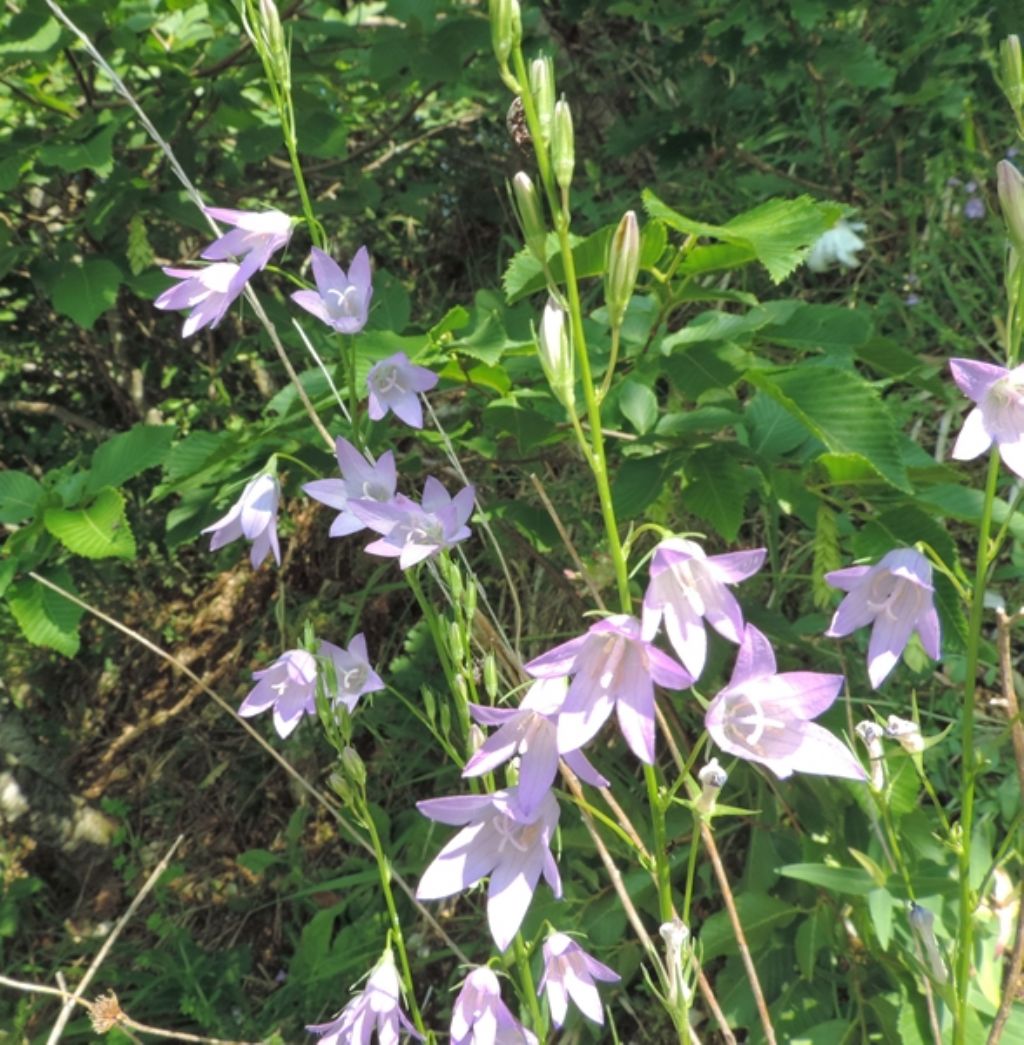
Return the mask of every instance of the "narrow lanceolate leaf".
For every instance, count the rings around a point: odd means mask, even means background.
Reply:
[[[11,584],[5,595],[6,601],[25,638],[32,644],[55,650],[69,657],[75,656],[79,648],[78,625],[84,611],[79,607],[51,589],[31,578]],[[75,589],[69,573],[61,566],[46,572],[46,576],[61,587],[74,593]]]
[[[839,551],[837,521],[836,513],[825,503],[821,502],[817,509],[813,551],[812,591],[814,604],[818,609],[823,609],[831,605],[836,591],[826,583],[824,574],[841,567],[841,557]]]
[[[29,518],[35,513],[36,506],[43,493],[43,487],[31,476],[25,473],[14,471],[0,472],[0,523],[20,523]]]
[[[116,490],[107,486],[88,507],[80,509],[48,509],[43,516],[45,528],[70,551],[87,558],[96,559],[111,557],[134,558],[136,553],[135,541],[124,512],[124,497]]]

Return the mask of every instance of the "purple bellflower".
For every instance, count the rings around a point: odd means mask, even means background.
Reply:
[[[487,966],[479,966],[467,976],[454,1005],[450,1030],[451,1045],[538,1045],[536,1036],[520,1024],[501,1000],[499,982],[494,972]]]
[[[281,559],[277,530],[277,516],[281,489],[275,476],[262,472],[247,484],[240,498],[223,517],[201,532],[213,534],[209,550],[214,551],[243,536],[252,543],[250,558],[253,568],[257,568],[271,551],[279,566]]]
[[[232,303],[242,292],[249,278],[257,269],[250,260],[241,265],[225,261],[194,269],[168,267],[162,268],[165,274],[181,281],[163,292],[154,300],[154,307],[165,310],[191,309],[183,325],[182,336],[187,338],[205,326],[216,327]]]
[[[327,1023],[307,1026],[307,1031],[321,1036],[316,1045],[369,1045],[375,1031],[379,1045],[398,1045],[403,1032],[419,1040],[423,1039],[401,1009],[401,991],[399,978],[392,954],[387,950],[369,977],[363,990],[350,1001],[335,1019]]]
[[[422,503],[418,504],[400,493],[389,502],[380,503],[360,498],[349,502],[350,509],[366,526],[383,536],[365,548],[368,553],[384,557],[397,557],[403,570],[408,568],[469,537],[472,531],[466,524],[473,510],[475,494],[474,487],[467,486],[452,498],[437,479],[428,476],[425,483]]]
[[[705,714],[705,726],[714,742],[721,750],[743,759],[763,764],[784,780],[796,772],[863,780],[867,777],[858,760],[838,738],[810,721],[828,709],[836,699],[843,685],[843,676],[810,672],[777,673],[774,653],[768,639],[749,623],[745,629],[731,680],[713,699]]]
[[[673,537],[662,541],[655,550],[650,567],[650,582],[643,600],[643,639],[652,641],[662,620],[670,643],[685,668],[696,680],[701,674],[706,663],[707,641],[704,619],[724,637],[735,644],[740,642],[744,624],[740,606],[727,586],[745,580],[760,569],[766,554],[764,548],[708,557],[698,544],[687,539]]]
[[[231,231],[221,236],[202,252],[201,258],[213,261],[224,261],[230,258],[236,258],[245,262],[250,275],[264,268],[273,254],[287,244],[291,236],[292,222],[288,216],[276,209],[258,212],[220,208],[204,208],[206,214],[220,222],[235,226]]]
[[[534,815],[553,783],[558,770],[557,729],[557,715],[566,694],[565,678],[539,679],[529,689],[518,708],[498,708],[474,704],[469,705],[472,716],[478,723],[499,727],[468,760],[463,771],[463,777],[475,777],[492,771],[518,753],[520,757],[518,799],[521,811],[528,818]],[[565,761],[577,776],[595,787],[606,787],[610,784],[590,763],[581,751],[566,752]]]
[[[361,633],[353,637],[347,649],[339,647],[326,641],[321,642],[318,652],[321,656],[329,659],[333,666],[337,687],[333,696],[333,702],[343,704],[352,714],[360,697],[368,693],[384,690],[385,685],[369,663],[365,636]]]
[[[353,334],[362,330],[367,321],[370,302],[373,292],[368,249],[363,245],[354,256],[348,274],[326,253],[315,247],[311,249],[311,262],[317,290],[298,290],[291,295],[293,301],[336,331],[345,334]]]
[[[405,423],[411,427],[419,429],[423,427],[423,413],[418,394],[432,389],[438,384],[438,377],[429,369],[413,364],[404,352],[399,352],[373,365],[367,376],[369,395],[369,416],[373,421],[381,420],[390,410]]]
[[[921,553],[910,547],[891,550],[874,566],[855,566],[828,573],[824,577],[830,585],[848,593],[836,611],[826,635],[839,638],[871,623],[872,630],[868,651],[868,672],[872,687],[877,689],[895,666],[914,631],[918,632],[923,648],[935,660],[941,657],[939,620],[935,607],[931,565]]]
[[[489,927],[499,949],[504,952],[518,931],[542,873],[557,898],[561,896],[561,879],[549,846],[559,820],[559,805],[549,790],[533,815],[527,816],[521,808],[515,787],[483,795],[452,796],[420,801],[416,807],[428,818],[451,825],[465,825],[441,851],[424,873],[417,887],[416,898],[420,900],[442,899],[468,888],[490,874],[487,909]]]
[[[654,683],[676,690],[688,688],[694,680],[679,664],[642,637],[640,620],[620,613],[597,622],[585,634],[560,645],[529,662],[524,668],[530,675],[542,678],[573,676],[565,701],[558,714],[558,751],[562,754],[581,748],[594,737],[615,708],[624,738],[639,759],[653,765],[655,753]]]
[[[968,460],[977,457],[995,442],[1004,463],[1018,476],[1024,478],[1024,364],[1011,370],[989,363],[957,358],[950,361],[953,377],[958,387],[977,405],[968,414],[952,451],[953,459]]]
[[[239,709],[241,717],[251,717],[272,707],[275,730],[285,739],[298,725],[304,715],[316,714],[315,698],[317,682],[317,665],[315,657],[304,649],[287,650],[267,668],[252,673],[257,684],[246,697]]]
[[[587,1018],[596,1023],[603,1024],[603,1010],[599,994],[593,980],[616,982],[622,978],[611,969],[588,954],[579,944],[563,933],[551,933],[543,945],[544,969],[537,993],[546,992],[552,1020],[559,1029],[565,1023],[570,998]]]
[[[303,486],[303,491],[316,500],[340,512],[328,531],[331,537],[347,536],[365,528],[365,524],[349,507],[350,500],[361,499],[376,502],[389,502],[395,497],[397,482],[395,459],[392,450],[385,453],[373,464],[349,442],[341,437],[336,437],[336,455],[342,478],[312,481]]]

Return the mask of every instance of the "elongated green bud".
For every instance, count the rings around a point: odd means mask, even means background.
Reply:
[[[1000,52],[1002,88],[1019,123],[1024,105],[1024,61],[1019,36],[1010,34],[1000,45]]]
[[[535,258],[543,264],[546,259],[545,243],[546,237],[542,210],[539,197],[531,178],[524,172],[518,172],[514,177],[512,183],[512,196],[517,217],[526,245]]]
[[[999,199],[1011,244],[1019,254],[1024,254],[1024,177],[1010,161],[1004,159],[997,164],[997,186]]]
[[[567,191],[571,184],[575,160],[574,147],[574,133],[571,111],[564,97],[555,104],[552,131],[552,160],[556,182],[563,191]]]
[[[496,660],[492,652],[488,651],[485,655],[483,662],[483,676],[486,693],[492,701],[496,699],[499,691],[499,678]]]
[[[507,67],[512,51],[521,43],[521,14],[518,0],[490,0],[489,10],[493,50],[501,68]]]
[[[550,147],[552,134],[552,125],[555,107],[555,84],[553,60],[546,55],[532,60],[529,69],[530,87],[537,113],[541,139],[545,148]]]
[[[635,287],[639,269],[640,249],[640,234],[635,212],[631,210],[624,215],[610,240],[606,259],[605,282],[605,299],[611,325],[615,328],[620,327]]]
[[[568,409],[574,404],[574,363],[566,313],[553,298],[549,298],[543,313],[538,339],[539,354],[544,372],[555,395]]]

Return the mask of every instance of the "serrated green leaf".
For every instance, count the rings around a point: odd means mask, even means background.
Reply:
[[[670,461],[668,455],[661,454],[647,457],[624,459],[617,468],[612,484],[612,500],[616,515],[623,520],[635,518],[660,495],[667,475]]]
[[[38,503],[43,494],[43,487],[30,475],[16,471],[2,471],[0,475],[0,522],[18,524],[31,517],[35,512]]]
[[[745,468],[737,458],[735,451],[720,444],[695,453],[686,466],[687,483],[684,494],[684,503],[689,510],[706,521],[727,541],[734,541],[743,522],[747,496],[758,484],[759,480],[754,472]]]
[[[103,487],[120,485],[128,479],[162,463],[169,452],[174,433],[173,426],[144,425],[139,424],[126,432],[113,436],[98,447],[92,457],[87,488],[89,493],[94,493]]]
[[[867,310],[828,305],[801,303],[788,318],[764,328],[761,333],[763,339],[772,343],[803,350],[856,350],[868,340],[872,332],[872,323]]]
[[[135,541],[124,512],[124,497],[115,489],[108,487],[101,491],[90,506],[80,509],[48,509],[44,514],[44,523],[48,531],[73,553],[92,559],[112,557],[133,559],[136,553]]]
[[[801,422],[769,396],[759,392],[748,400],[744,412],[744,422],[750,436],[749,443],[751,451],[763,456],[770,464],[808,441],[808,432]]]
[[[136,276],[149,269],[155,264],[155,253],[149,241],[145,220],[140,212],[135,212],[129,222],[126,255],[131,273]]]
[[[657,398],[650,388],[634,380],[628,379],[619,387],[618,406],[624,417],[630,422],[640,435],[644,435],[654,427],[658,418],[658,407]]]
[[[51,289],[51,301],[56,311],[68,317],[85,329],[91,329],[96,319],[116,303],[118,289],[122,280],[121,272],[114,263],[106,259],[94,259],[77,266],[66,266],[59,280]]]
[[[52,649],[69,657],[75,656],[79,648],[78,624],[84,612],[80,607],[32,578],[11,585],[4,596],[25,638],[34,645]],[[40,574],[72,593],[77,593],[72,578],[65,568],[57,567]]]

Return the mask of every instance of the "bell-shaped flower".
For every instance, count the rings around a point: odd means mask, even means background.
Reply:
[[[202,252],[201,257],[207,260],[218,261],[234,258],[246,262],[251,274],[264,268],[274,253],[288,243],[292,230],[292,221],[288,216],[276,209],[258,212],[221,208],[207,207],[204,212],[217,221],[234,226],[231,231],[221,236]]]
[[[253,263],[247,261],[241,265],[231,262],[220,262],[200,268],[185,268],[163,267],[164,273],[181,281],[159,295],[154,302],[154,307],[165,310],[191,310],[183,325],[182,336],[187,338],[205,326],[216,327],[234,300],[242,293],[249,278],[257,270]]]
[[[239,714],[244,717],[251,717],[272,707],[274,728],[282,738],[287,737],[298,725],[304,715],[316,715],[315,699],[317,682],[317,665],[315,657],[304,649],[287,650],[267,668],[252,673],[257,684],[246,697],[239,709]]]
[[[588,954],[579,944],[564,934],[556,932],[549,936],[543,946],[544,970],[537,993],[546,992],[552,1020],[560,1029],[565,1021],[570,997],[587,1019],[603,1025],[603,1009],[595,981],[616,982],[622,978],[611,969]]]
[[[466,524],[473,510],[475,491],[472,486],[466,487],[452,498],[436,478],[427,477],[422,502],[418,504],[401,494],[384,503],[360,499],[349,502],[352,512],[369,528],[381,534],[381,538],[368,545],[365,550],[373,555],[398,558],[402,570],[406,569],[469,537],[472,531]]]
[[[674,537],[662,541],[655,550],[650,567],[650,581],[643,600],[643,638],[648,641],[653,641],[662,620],[670,643],[685,668],[696,680],[701,674],[706,663],[707,641],[704,619],[726,640],[739,644],[744,626],[741,608],[727,586],[747,579],[760,569],[766,554],[764,548],[719,555],[708,556],[696,541]]]
[[[223,517],[201,532],[213,534],[209,549],[213,552],[242,536],[252,542],[250,557],[252,567],[257,568],[271,551],[277,563],[282,563],[277,532],[277,517],[280,494],[279,482],[273,475],[262,473],[247,483],[240,498]]]
[[[814,272],[824,272],[835,264],[851,269],[859,266],[860,262],[857,252],[865,247],[865,241],[857,234],[865,229],[865,224],[861,222],[848,222],[844,219],[840,219],[833,228],[825,232],[814,244],[806,259],[807,266]]]
[[[557,897],[561,897],[561,880],[550,846],[559,818],[559,805],[552,792],[548,791],[536,810],[529,816],[522,810],[515,787],[483,795],[451,796],[417,802],[417,808],[428,818],[450,825],[465,825],[441,851],[422,876],[416,890],[416,899],[429,900],[445,898],[468,888],[490,874],[487,908],[488,924],[497,946],[504,952],[522,923],[541,874]]]
[[[331,695],[333,701],[344,705],[350,713],[354,710],[359,698],[367,693],[376,692],[384,689],[385,685],[369,663],[365,636],[361,633],[353,637],[347,649],[339,647],[326,641],[321,642],[318,652],[323,657],[329,659],[333,667],[336,685]]]
[[[418,429],[423,427],[423,413],[418,394],[434,388],[438,382],[438,377],[429,369],[413,364],[404,352],[399,352],[373,365],[367,376],[369,396],[369,416],[373,421],[381,420],[390,410],[406,424]]]
[[[531,686],[518,708],[498,708],[474,704],[469,705],[472,716],[480,724],[499,727],[480,747],[467,762],[463,770],[463,777],[474,777],[490,772],[516,755],[520,756],[518,792],[520,808],[526,817],[533,815],[552,786],[558,770],[557,715],[564,701],[567,687],[565,678],[540,679]],[[596,787],[606,787],[610,784],[591,764],[580,750],[565,753],[565,761],[577,776]]]
[[[355,253],[348,274],[325,252],[315,247],[311,251],[311,263],[317,290],[298,290],[290,296],[295,303],[341,334],[353,334],[361,331],[367,322],[370,302],[373,291],[368,250],[364,245]]]
[[[648,764],[653,764],[655,755],[655,724],[654,683],[677,690],[689,687],[694,680],[679,664],[642,637],[640,620],[621,613],[595,623],[585,634],[560,645],[524,665],[528,674],[542,679],[570,676],[572,680],[564,703],[558,714],[558,751],[562,754],[581,748],[594,737],[614,709],[624,737],[636,756]]]
[[[825,635],[839,638],[870,624],[872,629],[868,650],[868,672],[872,687],[877,689],[897,663],[913,632],[917,632],[925,650],[932,659],[940,659],[940,625],[934,602],[931,565],[923,555],[910,547],[891,550],[875,566],[855,566],[828,573],[824,577],[830,585],[848,593],[839,606]]]
[[[519,1023],[501,999],[499,982],[494,972],[487,966],[479,966],[467,975],[454,1005],[450,1029],[450,1045],[537,1045],[538,1040],[534,1034]]]
[[[365,528],[365,523],[349,508],[349,502],[358,499],[382,503],[391,501],[396,494],[397,477],[394,453],[388,450],[374,463],[369,460],[344,438],[336,437],[336,456],[342,479],[317,480],[303,485],[303,491],[316,500],[340,512],[330,527],[330,537],[348,536]]]
[[[369,977],[363,990],[352,999],[335,1019],[327,1023],[306,1026],[306,1030],[321,1037],[315,1045],[369,1045],[375,1032],[379,1045],[398,1045],[403,1032],[419,1040],[424,1040],[401,1009],[401,989],[399,977],[391,951],[387,949]]]
[[[796,772],[863,780],[867,778],[859,762],[848,748],[829,731],[809,721],[825,712],[833,703],[843,686],[843,676],[811,672],[777,673],[774,652],[766,637],[749,623],[745,629],[733,674],[728,686],[718,693],[709,706],[705,716],[705,726],[714,742],[721,750],[743,759],[763,764],[783,779]]]
[[[952,451],[953,459],[968,460],[983,454],[995,441],[1004,464],[1018,476],[1024,478],[1024,364],[1010,370],[990,363],[956,358],[949,362],[957,386],[977,405],[968,414]]]

